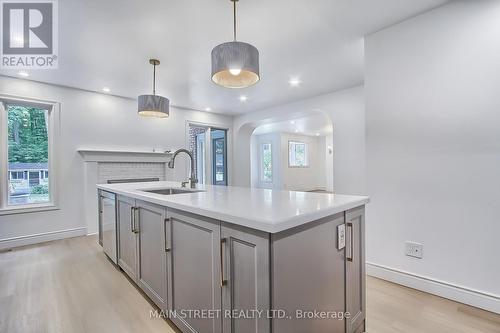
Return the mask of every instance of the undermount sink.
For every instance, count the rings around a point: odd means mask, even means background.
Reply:
[[[202,190],[191,189],[171,188],[163,188],[161,189],[147,190],[143,190],[143,192],[153,193],[156,194],[166,195],[183,194],[190,193],[205,192]]]

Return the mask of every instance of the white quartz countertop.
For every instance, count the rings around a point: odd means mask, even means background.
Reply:
[[[259,230],[271,233],[276,233],[317,220],[324,217],[367,204],[370,197],[335,194],[302,192],[227,186],[198,185],[196,189],[204,192],[168,195],[157,194],[143,191],[166,188],[180,188],[179,182],[160,182],[129,183],[119,184],[101,184],[96,186],[100,189],[160,205]]]

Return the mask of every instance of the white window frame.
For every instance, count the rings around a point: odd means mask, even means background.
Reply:
[[[264,142],[260,143],[260,154],[259,152],[260,160],[260,181],[263,183],[273,183],[274,176],[273,167],[274,163],[273,156],[273,146],[271,142]],[[264,145],[268,145],[270,146],[271,154],[271,179],[265,179],[264,176],[264,149]]]
[[[18,179],[24,180],[24,171],[10,171],[8,176],[9,178],[9,180],[20,180]],[[15,173],[17,178],[12,178],[14,173]],[[18,176],[19,172],[22,176],[22,178],[19,178]]]
[[[36,212],[41,211],[55,210],[59,209],[59,189],[57,180],[58,170],[58,147],[60,132],[60,103],[52,101],[21,97],[0,94],[0,187],[0,216],[5,215]],[[23,205],[8,205],[8,186],[9,182],[8,165],[8,120],[6,106],[8,104],[17,104],[30,106],[48,110],[48,169],[52,177],[49,177],[49,202]]]
[[[291,168],[309,168],[310,163],[309,158],[309,152],[308,143],[300,141],[293,140],[289,140],[291,141],[288,141],[288,167]],[[291,157],[291,146],[292,144],[297,145],[301,144],[304,145],[305,155],[305,165],[301,166],[297,165],[293,165],[290,163]]]

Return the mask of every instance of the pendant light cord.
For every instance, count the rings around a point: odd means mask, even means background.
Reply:
[[[236,2],[239,0],[232,0],[233,2],[233,25],[234,41],[236,41],[236,31],[237,27],[236,18]]]
[[[153,64],[154,68],[153,73],[153,95],[156,95],[155,84],[156,72],[155,74],[156,70],[156,64]]]

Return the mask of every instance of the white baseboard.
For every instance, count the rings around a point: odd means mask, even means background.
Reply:
[[[367,275],[375,277],[392,282],[415,289],[442,297],[465,304],[486,310],[495,313],[500,314],[500,296],[456,285],[430,278],[388,267],[372,263],[366,263],[366,269]]]
[[[17,247],[22,246],[35,244],[49,241],[80,236],[87,235],[87,227],[82,227],[80,228],[75,228],[56,231],[44,233],[35,234],[10,238],[0,239],[0,250],[8,249]]]

